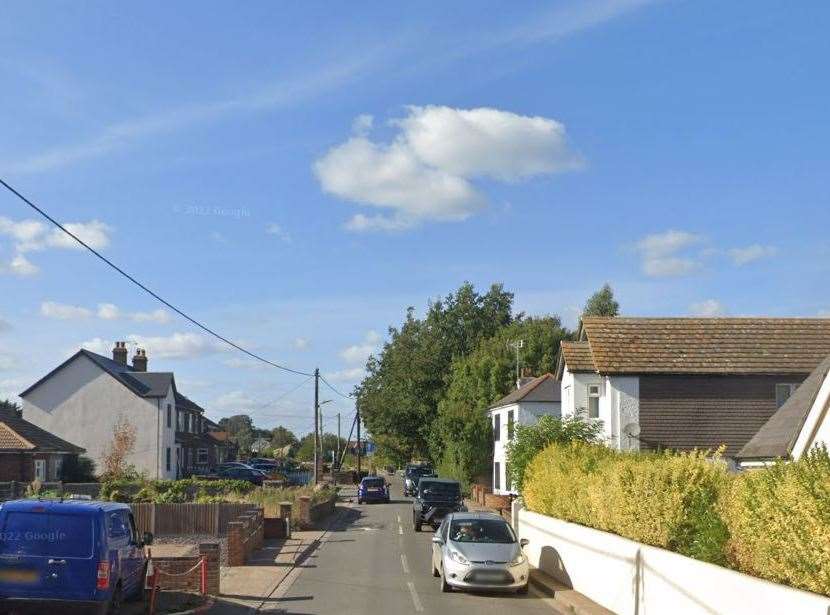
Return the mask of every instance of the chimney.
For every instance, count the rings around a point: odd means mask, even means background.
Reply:
[[[148,362],[145,349],[140,348],[136,348],[135,354],[132,359],[132,365],[135,371],[146,372]]]
[[[127,361],[128,353],[125,341],[116,341],[112,353],[113,361],[122,365],[127,365]]]

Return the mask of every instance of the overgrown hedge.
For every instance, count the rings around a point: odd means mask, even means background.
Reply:
[[[603,530],[712,563],[724,565],[759,577],[830,595],[830,459],[825,449],[816,449],[801,461],[735,475],[727,473],[726,465],[699,452],[679,454],[661,453],[622,454],[596,444],[553,444],[536,456],[527,469],[523,495],[529,510]]]
[[[256,487],[249,482],[238,480],[207,480],[191,478],[176,480],[113,480],[102,483],[100,494],[101,499],[132,503],[173,503],[196,502],[230,501],[250,492]]]

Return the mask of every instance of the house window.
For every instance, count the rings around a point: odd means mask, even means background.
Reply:
[[[596,384],[588,385],[588,418],[599,418],[600,385]]]
[[[507,439],[511,441],[513,437],[514,417],[514,410],[509,410],[507,416]]]
[[[208,462],[208,450],[204,448],[197,449],[197,465],[206,465]]]
[[[176,414],[177,419],[176,428],[177,432],[182,430],[182,413],[178,410]]]
[[[778,409],[786,402],[798,386],[797,384],[789,383],[785,383],[781,384],[776,384],[775,388],[776,398],[776,405]]]
[[[166,413],[166,423],[168,428],[172,427],[172,409],[171,404],[167,404]]]
[[[500,490],[501,480],[500,482],[501,474],[501,466],[500,462],[494,462],[493,469],[494,467],[493,480],[493,487],[494,491],[496,490]]]
[[[168,448],[166,448],[166,471],[171,471],[171,450],[168,446]]]
[[[505,463],[505,490],[510,491],[512,487],[509,463]]]
[[[494,414],[493,421],[493,427],[494,441],[500,441],[500,414]]]
[[[35,459],[34,462],[34,471],[35,479],[44,483],[47,479],[46,474],[46,461],[43,459]]]

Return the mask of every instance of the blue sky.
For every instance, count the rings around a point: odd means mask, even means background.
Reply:
[[[547,3],[279,4],[159,3],[7,4],[0,27],[0,174],[157,291],[218,330],[273,359],[306,371],[316,366],[344,391],[360,379],[362,363],[404,312],[469,280],[483,287],[497,280],[516,293],[517,308],[533,313],[556,313],[572,325],[587,295],[608,280],[628,315],[819,315],[830,313],[827,160],[830,39],[826,36],[830,7],[825,3],[588,1]],[[303,433],[310,428],[310,382],[270,406],[304,379],[257,366],[220,346],[48,230],[18,200],[0,193],[0,387],[0,396],[17,393],[83,344],[106,353],[116,339],[128,338],[147,346],[151,369],[174,370],[181,389],[216,417],[251,408],[262,426],[283,423]],[[351,402],[323,392],[326,414],[352,412]]]

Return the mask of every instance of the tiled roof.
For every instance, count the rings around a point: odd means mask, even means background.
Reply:
[[[542,376],[535,378],[521,387],[513,391],[490,406],[490,408],[495,408],[519,402],[556,402],[561,401],[561,383],[551,374],[549,373]]]
[[[791,396],[769,419],[740,451],[736,457],[743,459],[769,459],[789,457],[822,385],[830,372],[830,357],[828,357],[802,382]]]
[[[595,372],[596,368],[593,361],[590,344],[586,341],[578,342],[567,342],[563,341],[560,346],[563,358],[570,372]]]
[[[637,374],[655,373],[670,374],[690,373],[711,374],[803,374],[811,372],[830,352],[830,319],[808,318],[665,318],[585,317],[582,323],[597,371],[604,374],[622,373]]]
[[[14,410],[1,410],[0,415],[0,449],[7,450],[22,450],[50,452],[84,453],[84,449],[68,442],[40,428],[18,416]]]

